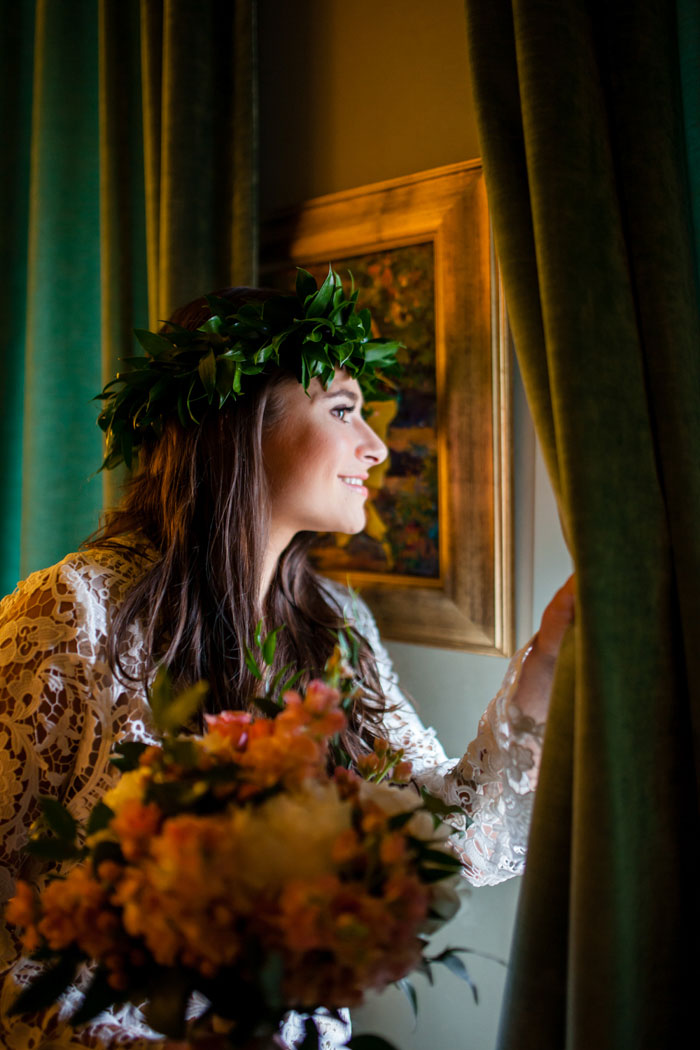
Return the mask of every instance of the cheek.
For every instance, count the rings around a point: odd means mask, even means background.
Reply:
[[[300,423],[283,423],[275,426],[267,436],[263,438],[263,458],[269,485],[273,494],[282,492],[289,487],[295,486],[308,477],[311,466],[316,457],[318,444],[314,439],[313,429]]]

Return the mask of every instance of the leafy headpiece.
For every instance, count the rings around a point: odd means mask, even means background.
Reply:
[[[282,367],[295,374],[306,390],[314,376],[326,387],[332,382],[336,368],[342,368],[358,381],[366,399],[378,400],[388,398],[387,380],[399,372],[395,353],[402,343],[372,336],[370,310],[356,310],[358,291],[353,288],[347,298],[337,273],[331,268],[320,289],[312,275],[299,267],[295,294],[282,294],[263,301],[251,301],[237,308],[229,299],[206,296],[212,314],[196,331],[168,322],[162,334],[137,329],[135,333],[147,356],[127,358],[131,367],[106,384],[98,398],[105,403],[97,422],[106,435],[106,453],[101,469],[110,469],[123,461],[131,468],[133,455],[148,433],[160,434],[167,418],[178,417],[183,427],[199,423],[208,406],[220,407],[244,394],[247,378]]]

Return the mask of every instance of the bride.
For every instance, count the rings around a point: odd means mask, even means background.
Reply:
[[[522,872],[539,754],[557,651],[573,613],[573,583],[569,580],[549,604],[535,638],[515,658],[462,758],[450,760],[400,689],[368,607],[355,595],[314,573],[306,552],[315,531],[356,533],[364,529],[367,473],[386,458],[388,450],[363,418],[362,407],[394,370],[396,344],[371,338],[369,314],[357,311],[332,270],[321,289],[301,270],[294,296],[258,289],[230,289],[177,310],[160,334],[139,333],[148,355],[105,388],[100,423],[107,435],[106,468],[138,460],[120,505],[82,548],[51,568],[34,573],[0,604],[0,783],[0,896],[9,899],[17,874],[37,878],[22,854],[42,794],[58,797],[82,820],[114,780],[109,754],[115,739],[149,741],[152,733],[146,693],[158,665],[165,663],[181,686],[205,678],[209,684],[208,712],[244,705],[257,685],[243,657],[260,619],[268,630],[282,624],[272,674],[290,662],[310,678],[322,672],[338,629],[349,623],[358,641],[362,695],[354,704],[342,744],[354,761],[371,748],[374,737],[383,735],[413,763],[414,780],[462,809],[472,822],[456,820],[454,843],[469,883],[489,885]],[[56,1008],[34,1017],[7,1016],[16,988],[35,972],[5,932],[3,946],[5,978],[0,995],[0,1036],[4,1047],[152,1046],[157,1038],[134,1011],[108,1014],[73,1034]],[[325,1046],[335,1048],[348,1037],[341,1024],[326,1018]],[[291,1046],[303,1035],[300,1020],[292,1015],[281,1036]]]

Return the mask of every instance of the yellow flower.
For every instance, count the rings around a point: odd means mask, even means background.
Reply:
[[[124,773],[115,787],[107,791],[102,800],[105,805],[112,809],[114,813],[118,814],[125,804],[133,800],[141,801],[147,781],[150,779],[151,773],[149,767],[141,767],[135,770]]]

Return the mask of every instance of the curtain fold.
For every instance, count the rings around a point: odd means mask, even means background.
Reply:
[[[696,637],[700,623],[700,468],[700,333],[687,120],[693,110],[682,94],[700,54],[680,62],[676,5],[650,0],[603,5],[583,0],[467,0],[471,65],[490,208],[518,358],[578,574],[576,641],[562,655],[545,750],[500,1038],[502,1049],[659,1047],[691,1017],[697,969],[678,947],[698,934],[698,786],[700,682]]]
[[[20,576],[59,559],[95,528],[101,507],[116,500],[116,478],[95,476],[101,459],[101,435],[95,424],[98,407],[91,399],[117,368],[118,360],[136,351],[132,328],[153,326],[175,306],[207,291],[234,283],[255,283],[257,262],[255,0],[79,0],[65,5],[46,0],[17,4],[2,0],[2,33],[8,65],[0,95],[0,113],[6,133],[0,177],[6,216],[2,237],[10,277],[1,293],[8,323],[8,352],[0,389],[6,482],[2,499],[2,593],[10,591]]]

